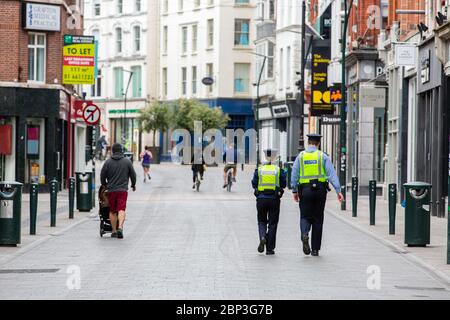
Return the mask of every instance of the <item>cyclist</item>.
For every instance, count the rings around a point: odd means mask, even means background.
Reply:
[[[199,173],[200,177],[200,180],[203,180],[205,169],[206,164],[202,156],[199,156],[202,158],[197,160],[199,161],[195,161],[195,155],[193,155],[192,158],[191,162],[192,164],[191,169],[193,173],[193,185],[192,189],[195,189],[196,187],[195,182],[196,184],[196,178],[198,175]]]
[[[224,179],[224,183],[223,188],[226,188],[228,184],[227,180],[228,172],[229,170],[233,169],[232,180],[234,182],[236,182],[237,170],[237,163],[238,159],[237,150],[235,149],[233,144],[230,144],[228,148],[225,152],[223,156],[223,160],[225,164],[223,177]]]

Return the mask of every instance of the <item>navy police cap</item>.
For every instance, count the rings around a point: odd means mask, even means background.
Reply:
[[[322,138],[322,135],[318,134],[308,134],[307,136],[310,141],[316,141],[320,142]]]

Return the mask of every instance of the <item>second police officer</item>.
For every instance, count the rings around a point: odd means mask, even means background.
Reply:
[[[322,136],[315,134],[310,134],[308,137],[308,145],[305,151],[301,152],[295,161],[292,170],[291,183],[294,201],[299,202],[301,215],[300,220],[301,237],[304,255],[309,255],[318,256],[321,247],[325,205],[328,191],[332,191],[329,188],[329,182],[332,184],[337,194],[338,199],[341,203],[344,199],[341,191],[341,187],[332,163],[329,157],[319,149]],[[309,243],[309,234],[312,229],[311,247]]]
[[[257,199],[258,227],[260,242],[258,248],[258,252],[263,253],[266,246],[266,255],[275,255],[276,235],[280,212],[280,204],[286,185],[286,177],[285,173],[275,162],[278,151],[275,149],[264,150],[267,162],[263,165],[259,166],[255,171],[252,183]]]

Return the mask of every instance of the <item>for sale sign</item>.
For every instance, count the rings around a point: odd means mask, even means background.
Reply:
[[[82,84],[91,85],[95,83],[95,46],[94,37],[88,36],[79,36],[65,35],[64,39],[63,60],[63,84]]]

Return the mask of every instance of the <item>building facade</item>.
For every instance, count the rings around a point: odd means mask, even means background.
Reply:
[[[162,0],[160,4],[160,17],[159,21],[160,41],[159,68],[159,101],[174,101],[182,98],[191,99],[197,99],[207,104],[211,107],[220,107],[224,113],[228,114],[231,120],[228,125],[229,129],[245,129],[253,128],[252,94],[252,86],[255,81],[254,76],[255,30],[255,20],[257,9],[255,0],[235,0],[231,1],[219,0],[184,1],[172,1]],[[162,143],[162,154],[170,154],[170,133],[166,133],[161,139]],[[212,85],[203,85],[202,80],[210,77],[213,81]]]
[[[144,109],[149,102],[156,99],[155,92],[151,92],[150,76],[156,77],[150,73],[149,62],[155,63],[148,53],[149,47],[149,33],[155,34],[156,21],[152,20],[155,24],[150,26],[148,22],[151,17],[149,8],[155,11],[158,1],[126,0],[84,0],[85,10],[85,34],[95,36],[98,46],[97,62],[98,74],[95,85],[82,87],[87,100],[91,100],[102,109],[102,123],[101,130],[110,145],[116,142],[124,144],[127,149],[137,155],[150,140],[147,134],[143,134],[139,129],[137,118],[140,110]]]
[[[18,181],[25,184],[25,190],[34,182],[41,184],[41,190],[47,190],[49,180],[56,178],[63,188],[76,170],[83,169],[86,164],[85,146],[89,142],[86,125],[75,120],[73,112],[74,95],[77,91],[75,87],[62,85],[62,72],[64,35],[82,35],[83,9],[76,0],[56,1],[41,0],[31,2],[14,0],[0,1],[0,43],[5,44],[0,47],[0,53],[5,58],[0,61],[0,143],[0,180]]]

